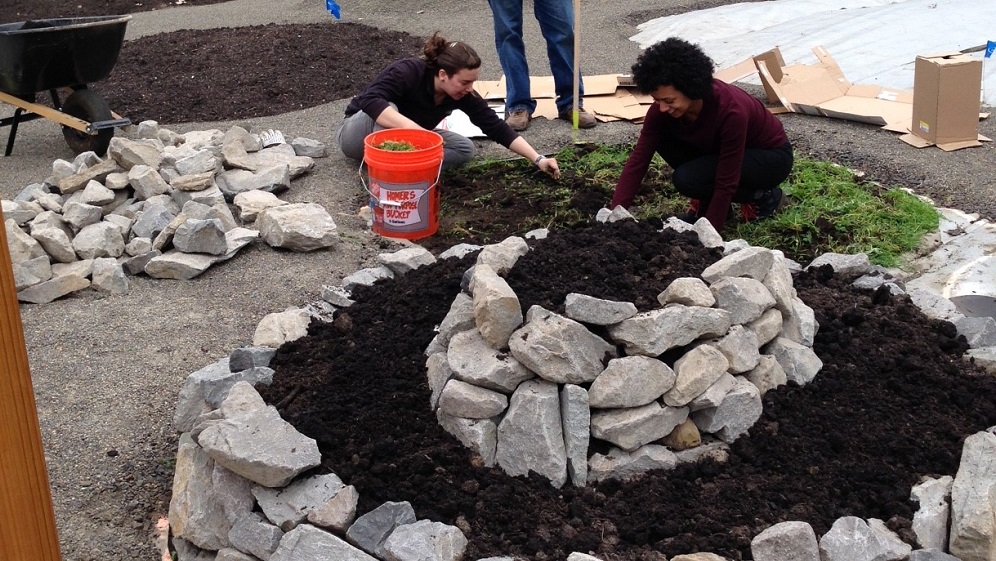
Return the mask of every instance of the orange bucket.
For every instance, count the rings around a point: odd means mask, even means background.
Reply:
[[[439,206],[439,193],[437,188],[442,169],[443,153],[443,139],[438,133],[422,129],[385,129],[368,134],[364,141],[364,162],[368,167],[370,203],[373,214],[372,230],[376,233],[384,236],[416,240],[433,235],[438,230]],[[376,147],[386,141],[411,143],[415,149],[411,151],[398,151],[386,150]],[[360,175],[363,179],[361,163]]]

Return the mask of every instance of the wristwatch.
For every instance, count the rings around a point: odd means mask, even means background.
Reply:
[[[541,160],[545,159],[545,156],[541,154],[539,155],[538,155],[536,159],[533,160],[534,165],[536,165],[538,167]]]

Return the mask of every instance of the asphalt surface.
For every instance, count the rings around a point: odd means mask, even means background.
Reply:
[[[369,232],[356,214],[361,186],[355,164],[338,155],[331,136],[340,122],[346,99],[302,111],[233,123],[160,123],[178,132],[243,125],[255,130],[276,128],[288,135],[313,138],[329,144],[331,157],[317,160],[314,172],[294,181],[284,200],[317,202],[330,210],[342,235],[337,249],[299,255],[256,244],[190,282],[130,277],[131,287],[127,295],[102,297],[88,292],[44,305],[21,305],[21,310],[64,559],[124,561],[155,555],[152,526],[165,510],[177,438],[170,425],[177,393],[188,374],[251,342],[256,325],[265,315],[319,299],[322,284],[335,284],[358,268],[373,265],[379,252],[396,249]],[[917,150],[901,142],[895,134],[864,125],[814,117],[786,115],[782,119],[796,147],[861,170],[873,177],[898,181],[942,204],[996,219],[992,172],[996,167],[994,144],[948,153],[932,148]],[[497,80],[501,75],[493,45],[490,10],[483,3],[448,0],[346,0],[341,3],[343,20],[425,36],[435,31],[475,46],[483,60],[482,79]],[[646,2],[636,0],[582,1],[582,72],[586,74],[626,73],[640,51],[628,38],[637,32],[635,24],[695,4],[663,0],[648,11]],[[179,29],[331,21],[320,0],[235,0],[226,3],[135,14],[127,38]],[[40,120],[21,125],[12,157],[0,158],[0,197],[12,198],[25,186],[46,179],[54,159],[73,159],[56,123]],[[573,141],[567,123],[535,120],[525,136],[540,152],[553,152]],[[631,123],[608,123],[579,133],[580,140],[613,143],[634,141],[640,129]],[[545,50],[534,19],[527,18],[527,51],[533,75],[548,74]],[[510,153],[488,142],[481,143],[481,154],[499,156]],[[979,132],[996,139],[996,123],[984,120]],[[2,118],[12,113],[6,105],[0,108]]]

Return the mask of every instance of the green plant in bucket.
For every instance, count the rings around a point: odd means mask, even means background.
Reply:
[[[410,141],[403,141],[385,140],[374,146],[375,148],[387,151],[396,151],[400,152],[411,151],[415,151],[415,147]]]

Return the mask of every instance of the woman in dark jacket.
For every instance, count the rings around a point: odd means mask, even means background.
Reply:
[[[677,191],[693,200],[686,218],[693,222],[703,216],[720,232],[727,218],[731,202],[738,202],[749,210],[743,214],[747,219],[771,217],[781,204],[783,194],[778,185],[787,178],[793,163],[793,152],[781,122],[757,99],[741,89],[713,78],[713,62],[699,47],[678,38],[669,38],[648,48],[632,68],[633,78],[639,90],[652,96],[654,101],[645,118],[638,142],[625,165],[614,192],[611,205],[627,207],[632,204],[654,154],[658,153],[674,170],[672,179]]]
[[[505,123],[472,87],[479,76],[481,60],[475,51],[463,42],[445,40],[436,33],[426,42],[421,59],[403,59],[390,64],[358,95],[354,97],[346,108],[344,121],[335,135],[344,155],[359,161],[364,157],[364,138],[374,131],[391,128],[418,128],[433,130],[442,136],[444,141],[443,169],[467,162],[474,155],[475,147],[471,140],[455,132],[438,129],[437,125],[456,109],[462,110],[489,138],[531,161],[543,171],[558,179],[560,174],[556,160],[539,154],[529,143]]]

